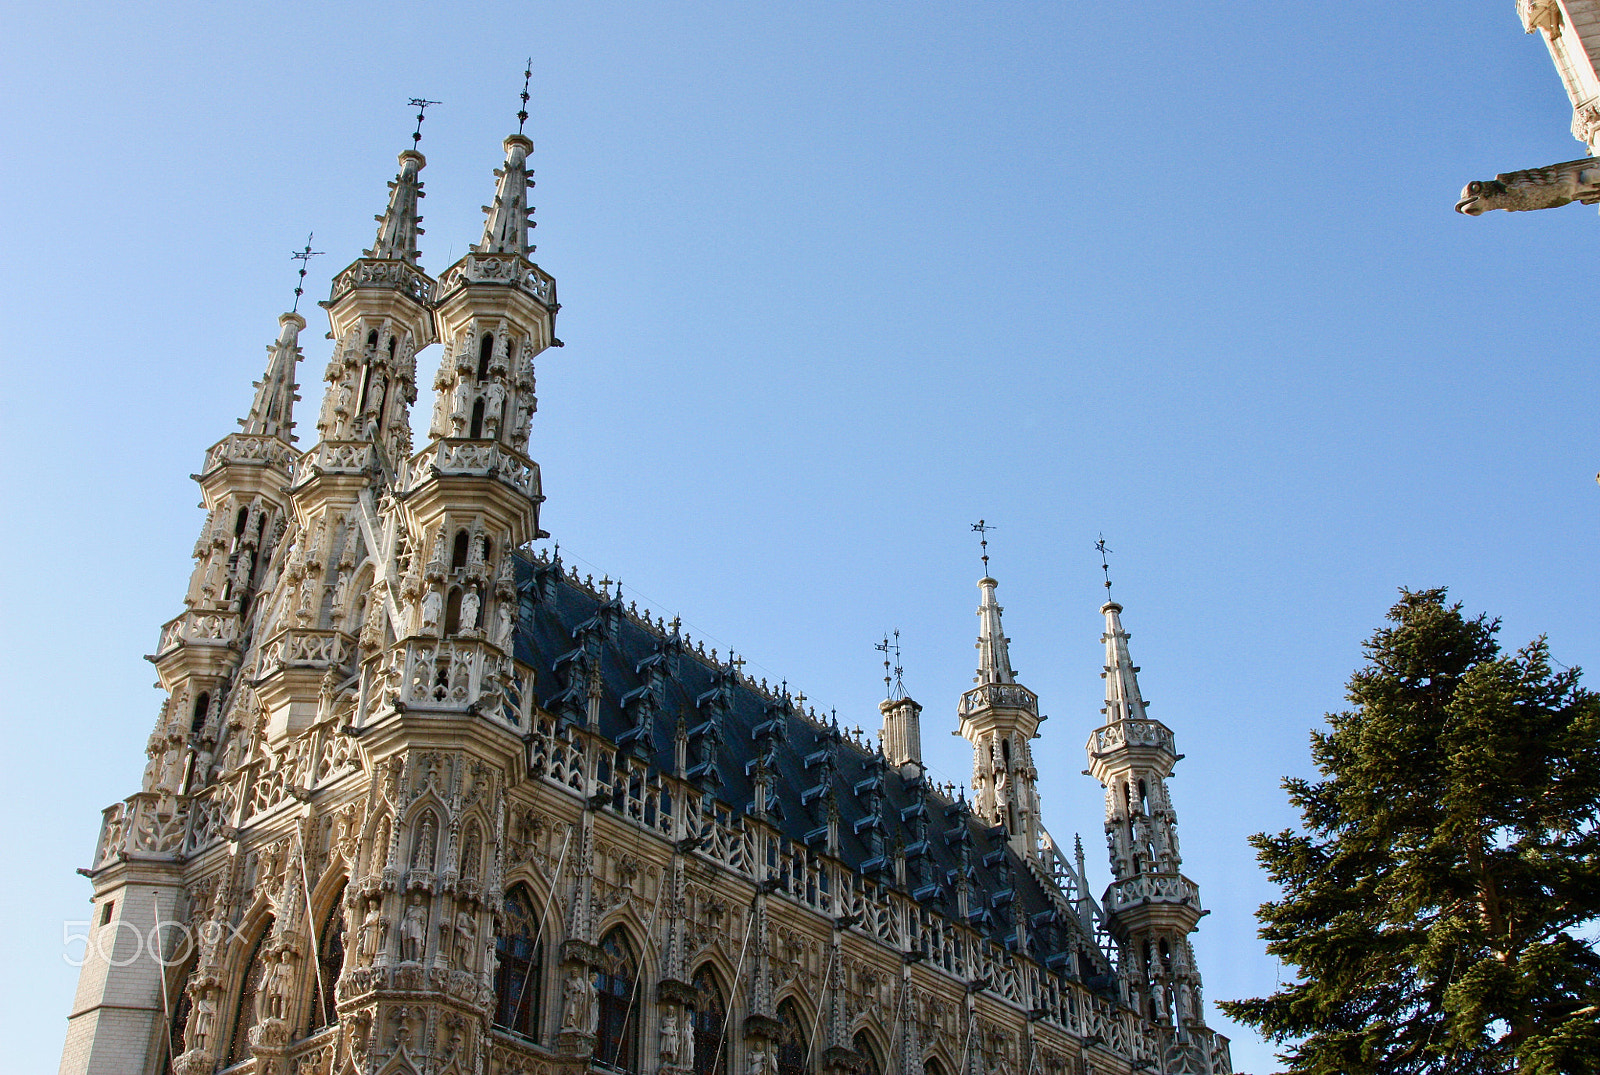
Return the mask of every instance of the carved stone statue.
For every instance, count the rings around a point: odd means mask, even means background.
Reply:
[[[500,427],[502,411],[506,395],[505,387],[499,381],[492,381],[483,389],[483,397],[485,408],[484,416],[486,429],[497,434]]]
[[[422,600],[422,630],[426,632],[437,632],[442,611],[442,598],[437,588],[430,588]]]
[[[402,920],[401,935],[404,959],[409,962],[421,962],[425,947],[428,915],[421,896],[413,894]]]
[[[563,988],[564,1005],[561,1030],[566,1031],[577,1031],[592,1035],[597,1028],[598,1010],[595,1001],[595,989],[589,974],[575,968],[568,971]]]
[[[1493,210],[1526,211],[1563,206],[1573,201],[1589,204],[1600,202],[1600,158],[1591,157],[1583,159],[1515,172],[1498,174],[1492,181],[1471,181],[1464,187],[1455,208],[1460,213],[1475,216]]]
[[[748,1075],[769,1075],[773,1069],[769,1059],[769,1055],[762,1045],[758,1044],[751,1049],[748,1060]]]
[[[661,1023],[659,1052],[661,1064],[665,1066],[676,1066],[678,1062],[680,1042],[679,1037],[678,1018],[675,1012],[668,1012],[663,1018]]]
[[[358,944],[358,956],[362,965],[370,965],[374,960],[380,947],[382,925],[381,900],[374,898],[368,901],[366,910],[361,922]]]
[[[493,639],[494,644],[503,649],[509,649],[513,633],[514,622],[509,600],[501,600],[496,611],[496,626]]]
[[[215,991],[210,986],[197,991],[198,995],[194,998],[191,1020],[192,1030],[188,1036],[192,1049],[203,1052],[209,1043],[215,1021],[216,1005],[212,995]]]
[[[460,628],[464,631],[477,629],[481,600],[475,587],[468,586],[462,596],[460,611]]]
[[[473,916],[467,910],[462,910],[457,913],[454,928],[456,953],[459,966],[464,969],[471,970],[471,959],[476,938],[476,928]]]

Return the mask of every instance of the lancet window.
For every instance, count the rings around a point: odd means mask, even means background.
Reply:
[[[544,947],[538,931],[539,918],[531,894],[525,885],[517,884],[507,895],[504,902],[504,928],[496,943],[497,966],[495,984],[496,996],[495,1025],[528,1038],[537,1039],[541,1015],[543,957]]]
[[[343,967],[345,950],[344,890],[341,888],[323,925],[317,940],[316,962],[312,984],[313,1000],[308,1015],[307,1034],[336,1023],[335,986]]]
[[[710,964],[703,964],[691,979],[697,995],[692,1013],[693,1033],[695,1042],[693,1071],[698,1075],[723,1075],[727,1070],[726,1044],[724,1038],[724,1029],[727,1023],[727,1005]]]
[[[876,1048],[868,1034],[863,1030],[856,1033],[852,1040],[852,1047],[861,1059],[861,1066],[857,1069],[858,1075],[883,1075],[884,1068]]]
[[[596,980],[598,1013],[595,1054],[596,1059],[621,1071],[634,1072],[639,1071],[638,1058],[639,1020],[637,993],[638,959],[621,927],[609,931],[599,944],[607,960],[599,969]]]
[[[258,995],[264,968],[263,951],[274,921],[268,915],[252,947],[240,979],[240,990],[232,1024],[232,1036],[224,1067],[249,1059],[252,1055],[248,1038],[249,1030],[258,1022]]]
[[[808,1036],[805,1024],[796,1005],[793,1000],[784,1000],[777,1008],[777,1017],[782,1027],[776,1047],[776,1056],[778,1075],[805,1075],[808,1071]]]

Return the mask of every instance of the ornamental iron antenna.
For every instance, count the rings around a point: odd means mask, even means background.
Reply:
[[[1108,554],[1112,551],[1107,548],[1102,532],[1095,545],[1096,550],[1101,554],[1104,583],[1107,593],[1107,600],[1110,600],[1111,583],[1109,576]]]
[[[418,108],[416,120],[417,126],[413,134],[414,147],[421,142],[421,126],[425,117],[425,109],[430,106],[435,105],[442,102],[418,98],[408,99],[408,104]]]
[[[297,313],[299,300],[303,294],[303,283],[308,270],[309,261],[312,257],[321,256],[324,252],[311,250],[311,243],[314,233],[308,233],[308,238],[306,246],[303,250],[291,252],[291,259],[301,262],[298,272],[298,281],[294,293],[295,298],[292,312]]]
[[[886,700],[895,701],[905,696],[903,684],[903,669],[900,664],[900,648],[899,641],[900,633],[897,628],[893,633],[893,642],[887,634],[881,642],[874,645],[875,650],[884,653],[884,676]],[[892,652],[893,658],[892,666],[890,656]]]
[[[981,546],[985,577],[988,577],[988,570],[989,558],[987,554],[987,532],[999,528],[992,524],[987,524],[985,520],[981,519],[976,523],[971,525],[971,529],[981,534]]]
[[[529,85],[531,78],[531,57],[529,57],[526,64],[524,83],[520,96],[522,104],[521,110],[517,114],[519,121],[518,135],[521,135],[528,117],[527,104],[530,98]]]

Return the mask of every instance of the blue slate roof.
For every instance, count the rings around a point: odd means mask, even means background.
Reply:
[[[728,665],[716,665],[669,629],[649,624],[626,609],[619,597],[608,598],[568,576],[559,562],[519,559],[516,572],[522,605],[515,640],[516,658],[536,669],[536,703],[567,725],[586,726],[591,669],[598,665],[602,687],[596,732],[668,777],[675,775],[675,737],[681,720],[688,739],[686,778],[738,813],[752,812],[758,759],[772,772],[766,816],[788,840],[824,852],[830,798],[839,810],[838,858],[849,870],[885,887],[899,889],[935,913],[957,918],[956,888],[963,873],[968,882],[968,923],[984,935],[1014,951],[1017,917],[1026,922],[1027,956],[1066,975],[1090,966],[1105,970],[1097,947],[1070,915],[1063,915],[1008,842],[1005,831],[973,817],[965,799],[950,800],[926,779],[888,765],[880,752],[865,750],[837,729],[806,714],[784,694],[765,691]],[[904,882],[897,881],[896,856],[905,858]]]

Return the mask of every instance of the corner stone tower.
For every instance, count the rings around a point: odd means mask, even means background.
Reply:
[[[1129,1004],[1157,1025],[1176,1029],[1180,1047],[1191,1029],[1204,1025],[1200,979],[1188,938],[1202,915],[1197,885],[1182,875],[1174,811],[1166,784],[1177,758],[1172,730],[1147,716],[1128,646],[1129,636],[1120,623],[1121,605],[1109,601],[1100,609],[1105,618],[1105,724],[1093,732],[1087,744],[1089,772],[1106,787],[1106,830],[1113,880],[1102,900],[1109,930],[1119,946],[1119,962]]]

